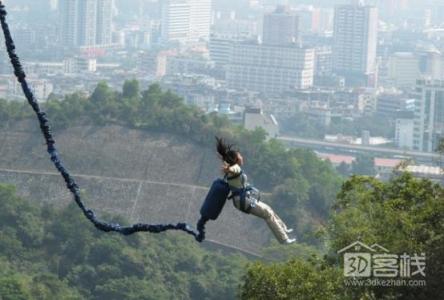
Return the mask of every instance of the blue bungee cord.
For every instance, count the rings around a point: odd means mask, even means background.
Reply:
[[[64,179],[69,190],[73,195],[75,201],[87,219],[98,229],[105,232],[116,232],[125,235],[130,235],[139,232],[143,232],[158,233],[170,230],[179,230],[191,235],[199,242],[203,241],[205,237],[205,223],[209,220],[203,217],[198,222],[197,231],[189,225],[185,223],[169,224],[144,224],[140,223],[129,226],[122,226],[119,224],[100,221],[92,210],[87,208],[81,199],[79,186],[64,166],[57,151],[54,138],[52,134],[47,115],[42,111],[29,86],[26,80],[26,76],[19,59],[15,52],[15,46],[6,19],[7,13],[4,5],[0,0],[0,20],[5,40],[6,49],[18,81],[21,85],[23,92],[29,104],[35,113],[38,119],[41,131],[44,136],[50,158],[56,168]]]

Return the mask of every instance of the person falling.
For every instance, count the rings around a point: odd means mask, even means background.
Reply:
[[[244,162],[244,159],[239,151],[233,149],[234,146],[226,143],[222,138],[216,137],[217,145],[217,151],[223,163],[222,170],[224,174],[231,191],[231,198],[235,207],[244,213],[248,213],[261,218],[265,220],[270,229],[278,241],[283,244],[292,244],[297,240],[293,238],[289,238],[288,233],[292,233],[293,229],[289,229],[279,216],[275,213],[271,207],[260,200],[259,191],[247,183],[247,177],[241,168]]]

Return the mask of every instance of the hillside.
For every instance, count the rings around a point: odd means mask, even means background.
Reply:
[[[159,223],[185,221],[194,224],[198,218],[200,205],[207,191],[207,187],[218,174],[219,166],[217,158],[211,148],[205,148],[178,136],[130,129],[114,125],[104,127],[82,126],[74,127],[55,133],[61,155],[70,171],[81,176],[76,176],[86,198],[87,204],[100,213],[116,214],[135,222]],[[19,195],[62,207],[67,205],[71,200],[71,195],[67,193],[62,179],[55,174],[55,170],[48,159],[42,139],[34,121],[22,121],[11,126],[0,129],[0,182],[16,185]],[[225,210],[220,219],[208,224],[208,238],[218,242],[255,252],[268,240],[269,236],[265,223],[259,222],[252,217],[241,214],[232,207],[231,203],[227,203]]]

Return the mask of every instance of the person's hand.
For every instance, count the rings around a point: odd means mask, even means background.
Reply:
[[[230,166],[224,162],[221,168],[222,173],[227,174],[230,172],[229,169]]]

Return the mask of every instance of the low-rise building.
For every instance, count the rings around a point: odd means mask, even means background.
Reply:
[[[413,145],[414,123],[414,113],[410,111],[402,111],[397,114],[395,124],[395,143],[398,148],[409,150],[413,149]]]
[[[246,108],[244,114],[244,127],[249,130],[253,130],[257,128],[263,128],[267,133],[269,138],[273,138],[278,136],[279,132],[279,126],[276,120],[273,115],[263,113],[262,109],[258,108]]]
[[[209,74],[214,66],[214,63],[203,57],[191,56],[170,56],[167,60],[167,64],[166,73],[167,75],[180,74]]]
[[[330,161],[333,166],[336,167],[340,166],[341,164],[345,164],[349,166],[351,166],[356,159],[356,157],[352,156],[334,154],[326,153],[316,153],[319,158],[326,161]]]
[[[301,112],[305,112],[304,113],[309,119],[314,121],[321,125],[326,127],[330,126],[332,117],[332,113],[330,108],[329,107],[328,103],[317,101],[311,101],[313,102],[308,102],[301,106]]]
[[[65,66],[64,62],[24,62],[23,65],[24,69],[27,74],[61,74],[65,72]]]
[[[388,178],[393,172],[402,162],[403,161],[399,159],[379,158],[374,158],[374,165],[376,173],[379,177],[384,178]]]
[[[413,149],[421,151],[432,152],[436,151],[439,144],[440,140],[444,138],[444,81],[438,80],[418,80],[417,83],[415,93],[415,115],[413,141]]]
[[[377,98],[376,107],[376,112],[379,116],[392,117],[396,117],[399,111],[406,110],[406,101],[408,100],[404,94],[398,91],[394,92],[380,94]]]
[[[47,100],[48,96],[53,92],[54,88],[53,84],[49,80],[36,78],[29,78],[28,76],[27,80],[32,90],[35,97],[39,102],[43,102]],[[18,98],[24,98],[21,85],[14,79],[11,83],[11,87],[12,89],[8,92],[14,96]]]
[[[64,61],[65,71],[65,73],[72,74],[83,73],[85,72],[92,73],[96,72],[97,68],[97,63],[96,59],[92,59],[81,57],[74,57],[68,59]]]
[[[403,88],[410,88],[415,85],[416,80],[420,77],[421,74],[419,66],[419,57],[413,53],[409,52],[397,52],[392,55],[389,59],[388,66],[388,71],[387,78],[392,85],[396,87]]]
[[[414,176],[418,178],[430,179],[431,180],[438,183],[444,184],[444,170],[441,168],[436,166],[418,165],[409,165],[401,169],[397,172],[403,172],[403,171],[411,173]]]

